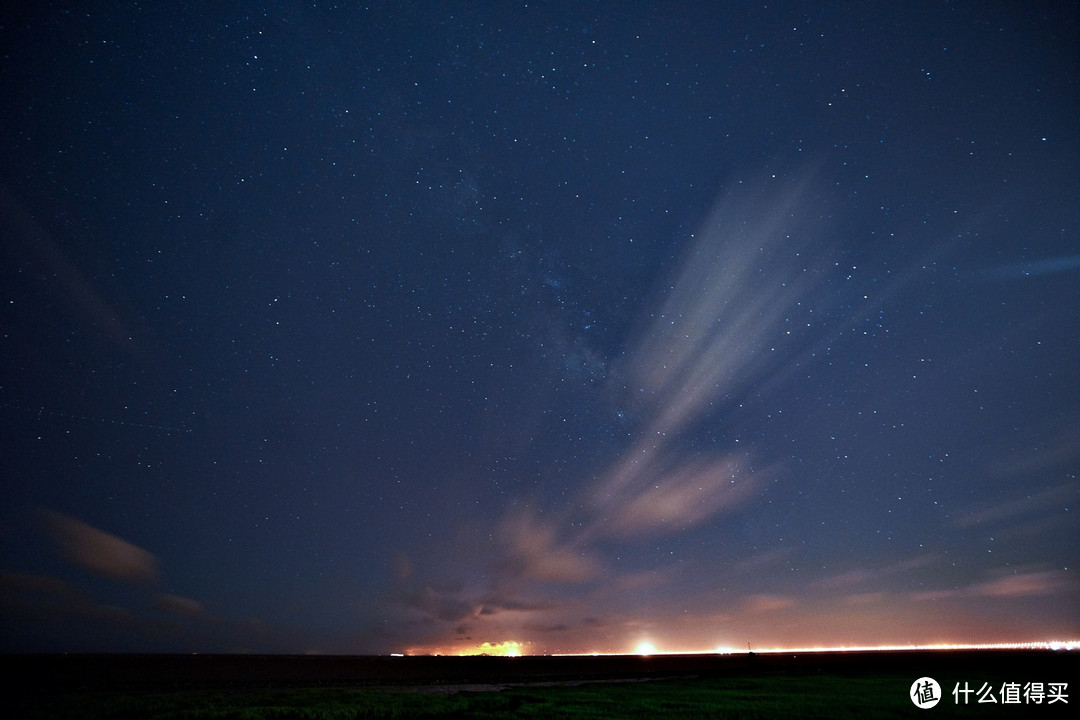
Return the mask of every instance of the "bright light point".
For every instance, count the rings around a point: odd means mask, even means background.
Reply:
[[[646,641],[639,644],[636,649],[636,654],[644,656],[652,655],[656,653],[656,648],[653,643]]]

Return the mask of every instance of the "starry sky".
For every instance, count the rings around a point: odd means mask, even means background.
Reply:
[[[990,2],[834,3],[292,3],[43,2],[4,12],[0,26],[0,651],[231,652],[630,652],[646,641],[660,650],[1043,640],[1080,637],[1080,42],[1078,4]]]

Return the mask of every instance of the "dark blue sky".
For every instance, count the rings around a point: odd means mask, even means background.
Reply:
[[[219,2],[182,10],[163,3],[40,3],[0,21],[0,205],[3,237],[0,273],[0,650],[375,652],[492,650],[508,642],[528,652],[626,652],[647,641],[664,651],[763,646],[1050,640],[1080,637],[1080,481],[1080,162],[1078,5],[994,3],[425,3],[334,6]]]

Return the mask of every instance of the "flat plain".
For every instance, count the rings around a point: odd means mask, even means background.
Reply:
[[[614,717],[702,717],[777,718],[907,717],[927,711],[935,717],[1033,717],[1070,715],[1080,655],[1073,652],[1031,651],[910,651],[898,652],[778,653],[763,654],[622,656],[430,657],[231,655],[10,655],[2,658],[10,689],[3,705],[6,717],[155,718],[308,718],[499,717],[591,718]],[[930,676],[939,682],[942,697],[935,708],[920,711],[909,698],[912,682]],[[1065,684],[1065,699],[1017,695],[1019,702],[1006,702],[1005,684]]]

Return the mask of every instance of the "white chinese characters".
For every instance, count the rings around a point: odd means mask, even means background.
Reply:
[[[966,705],[972,702],[972,695],[976,698],[975,703],[1011,704],[1041,704],[1068,703],[1067,682],[1029,682],[1021,684],[1017,682],[1003,682],[996,692],[992,684],[983,681],[977,691],[965,680],[963,683],[957,682],[952,691],[955,703]]]

